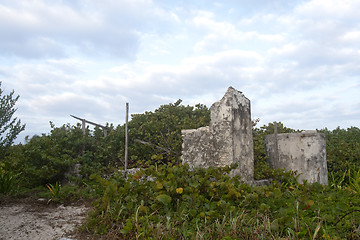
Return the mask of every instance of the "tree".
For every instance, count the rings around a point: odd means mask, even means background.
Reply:
[[[14,90],[8,94],[4,94],[4,92],[1,88],[1,81],[0,83],[0,151],[3,151],[9,146],[13,143],[19,133],[25,129],[25,125],[26,124],[22,125],[20,120],[13,116],[17,109],[14,107],[16,103],[19,98],[19,95],[14,98]]]
[[[210,110],[204,105],[198,104],[194,107],[181,105],[182,100],[175,101],[177,102],[161,106],[153,112],[146,112],[142,114],[133,114],[130,122],[129,123],[129,136],[130,142],[129,155],[133,161],[130,165],[133,163],[140,164],[144,161],[152,160],[152,162],[165,163],[179,163],[181,154],[182,142],[181,130],[186,129],[193,129],[209,125],[210,121]]]

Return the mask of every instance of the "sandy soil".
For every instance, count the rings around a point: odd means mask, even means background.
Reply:
[[[47,204],[46,201],[37,201],[39,200],[25,201],[13,201],[0,202],[0,239],[3,240],[13,239],[20,240],[24,239],[45,240],[78,239],[75,234],[74,231],[84,220],[89,209],[83,204],[74,204],[66,206],[62,205]]]

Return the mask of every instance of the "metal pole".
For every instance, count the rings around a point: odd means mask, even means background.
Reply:
[[[83,136],[85,136],[86,130],[85,120],[82,120],[82,128]]]
[[[82,129],[83,137],[82,150],[82,154],[84,154],[85,148],[85,141],[86,127],[86,121],[84,120],[82,120]]]
[[[127,171],[128,163],[128,117],[129,107],[129,103],[126,103],[126,115],[125,132],[125,172]]]

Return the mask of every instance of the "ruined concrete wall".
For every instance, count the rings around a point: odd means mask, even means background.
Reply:
[[[183,162],[195,167],[207,167],[212,166],[217,167],[221,167],[237,163],[239,167],[231,174],[240,176],[246,181],[253,181],[254,168],[252,129],[250,106],[250,101],[240,92],[230,87],[222,99],[212,105],[210,109],[211,115],[211,119],[210,126],[197,129],[187,130],[182,130],[183,144],[182,156]]]
[[[304,180],[306,180],[311,183],[317,182],[321,184],[328,184],[328,175],[326,157],[326,146],[325,135],[314,130],[311,131],[304,131],[300,133],[277,134],[278,156],[276,156],[276,142],[274,134],[265,136],[265,146],[267,154],[269,158],[270,165],[275,168],[283,168],[290,170],[297,171],[298,174],[301,174],[298,179],[299,184]]]
[[[219,166],[213,161],[213,136],[210,132],[209,127],[203,127],[198,129],[182,130],[182,137],[183,141],[182,150],[182,156],[183,162],[187,162],[191,166],[204,167],[208,167],[210,166],[215,167]]]

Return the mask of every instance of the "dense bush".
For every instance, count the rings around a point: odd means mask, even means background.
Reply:
[[[331,131],[327,129],[321,131],[325,133],[327,145],[326,146],[327,156],[328,170],[335,173],[339,174],[349,169],[360,169],[360,129],[356,127],[352,127],[347,129],[342,129],[338,127],[335,130]]]
[[[16,145],[11,147],[1,162],[0,167],[8,172],[21,173],[19,181],[21,187],[29,187],[44,186],[49,183],[53,184],[66,180],[68,173],[76,163],[81,164],[81,174],[86,178],[93,173],[110,174],[113,170],[124,166],[124,147],[125,125],[120,125],[115,128],[112,124],[107,126],[110,130],[105,138],[103,130],[97,127],[93,130],[87,128],[83,137],[81,125],[72,126],[68,124],[56,128],[50,121],[51,129],[49,134],[27,138],[27,143]],[[134,114],[129,124],[129,136],[130,140],[129,149],[129,167],[147,166],[153,164],[179,163],[181,152],[181,129],[195,128],[209,124],[209,110],[203,105],[199,104],[194,107],[180,105],[181,99],[173,104],[164,105],[153,112],[147,112],[143,114]]]
[[[85,178],[96,172],[103,174],[109,174],[115,169],[124,167],[124,144],[125,128],[123,124],[118,126],[106,125],[110,130],[105,138],[102,129],[96,127],[93,131],[87,128],[83,137],[81,125],[72,126],[68,124],[57,128],[50,122],[52,129],[50,134],[32,137],[24,144],[15,145],[5,154],[0,167],[8,172],[20,174],[22,185],[28,187],[43,186],[48,183],[53,184],[58,181],[63,181],[71,168],[77,163],[81,163],[81,173]],[[181,130],[195,128],[208,125],[210,121],[210,112],[206,106],[199,104],[194,107],[181,105],[181,99],[176,102],[161,106],[153,112],[146,112],[142,114],[133,114],[129,124],[129,167],[145,167],[155,164],[179,163],[181,152]],[[322,130],[326,134],[328,167],[336,179],[342,177],[342,173],[350,169],[357,171],[360,166],[360,128],[353,127],[346,130],[338,128],[332,131]],[[274,123],[253,128],[255,170],[255,179],[270,178],[271,170],[266,161],[267,159],[264,146],[264,136],[274,132]],[[277,125],[279,133],[295,132],[278,121]],[[348,183],[347,177],[344,183]]]
[[[21,184],[24,187],[33,187],[41,185],[43,186],[48,183],[52,183],[63,180],[66,172],[77,157],[81,155],[81,151],[82,143],[81,132],[78,127],[66,125],[60,128],[55,128],[54,125],[49,135],[35,136],[30,139],[25,145],[20,144],[12,147],[5,158],[2,163],[5,169],[15,171],[20,174]]]
[[[322,238],[331,239],[355,239],[360,237],[358,229],[360,213],[360,196],[350,188],[344,189],[335,189],[318,184],[297,184],[294,174],[284,173],[269,186],[253,187],[243,183],[236,177],[230,178],[225,174],[230,171],[230,167],[222,168],[197,169],[191,172],[187,165],[169,166],[163,165],[159,167],[153,166],[128,176],[128,180],[122,175],[115,175],[107,181],[96,174],[92,176],[93,181],[92,188],[99,196],[99,200],[95,204],[95,209],[88,219],[84,229],[94,234],[106,234],[106,239],[277,239],[281,238],[292,239],[318,239]],[[152,181],[143,180],[150,176]]]
[[[142,165],[149,160],[153,163],[161,163],[166,164],[169,162],[179,164],[181,153],[181,147],[182,143],[181,132],[182,129],[193,129],[209,125],[210,121],[210,111],[206,106],[199,104],[194,107],[180,105],[182,100],[179,100],[173,104],[163,105],[161,106],[153,112],[146,112],[143,114],[134,114],[129,124],[129,131],[130,145],[129,154],[132,160],[131,164]]]

